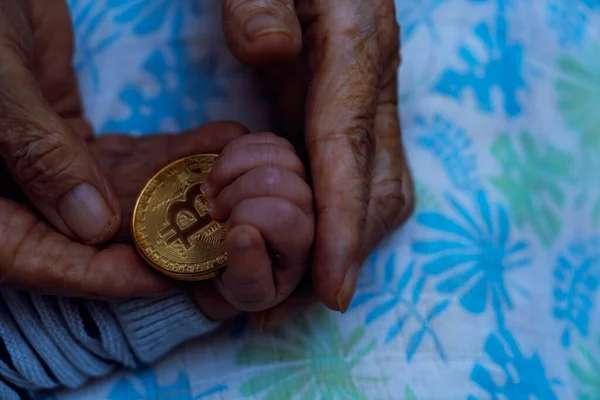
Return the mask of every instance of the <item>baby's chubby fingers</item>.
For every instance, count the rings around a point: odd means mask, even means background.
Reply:
[[[306,214],[311,214],[313,210],[313,202],[311,189],[301,177],[289,170],[276,165],[264,165],[251,170],[223,189],[209,204],[209,212],[214,219],[226,219],[240,202],[251,198],[270,197],[278,197],[289,201],[298,207]]]
[[[236,308],[243,311],[254,311],[267,309],[275,301],[276,291],[272,268],[272,262],[265,243],[261,234],[253,225],[242,225],[234,226],[228,233],[227,243],[228,261],[228,267],[215,283],[218,290],[225,299]]]
[[[222,189],[229,185],[241,176],[253,169],[263,166],[277,166],[295,173],[304,180],[305,176],[305,169],[290,143],[284,139],[270,133],[253,133],[233,141],[222,151],[212,168],[210,173],[202,187],[202,191],[210,198],[216,197]]]
[[[277,305],[291,294],[307,271],[314,234],[314,219],[312,213],[308,214],[291,202],[281,198],[263,197],[243,200],[233,210],[227,224],[228,237],[227,246],[229,260],[227,268],[215,283],[218,290],[233,306],[241,310],[250,312],[263,310]],[[277,255],[275,264],[271,258],[272,253]]]

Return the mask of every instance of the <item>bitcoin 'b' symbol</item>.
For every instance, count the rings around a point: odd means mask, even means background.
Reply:
[[[171,245],[177,241],[181,242],[186,249],[190,248],[194,245],[190,242],[190,238],[210,223],[212,219],[208,213],[201,215],[194,204],[197,197],[202,196],[200,189],[201,184],[195,184],[186,190],[184,200],[174,202],[167,207],[166,216],[169,225],[159,231],[160,235],[164,238],[167,245]]]

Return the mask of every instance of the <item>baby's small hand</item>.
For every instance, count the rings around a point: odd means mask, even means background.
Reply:
[[[223,297],[239,310],[251,312],[264,310],[275,306],[289,296],[307,272],[314,235],[313,197],[311,189],[306,182],[306,172],[292,145],[283,138],[267,133],[245,135],[231,142],[222,152],[203,187],[203,191],[210,198],[209,211],[215,219],[226,219],[228,263],[226,270],[213,282]]]

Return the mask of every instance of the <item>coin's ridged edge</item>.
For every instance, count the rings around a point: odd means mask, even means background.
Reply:
[[[217,277],[227,265],[227,264],[220,265],[215,267],[208,271],[203,273],[187,274],[179,274],[171,272],[160,267],[147,258],[140,249],[136,246],[138,252],[143,259],[154,269],[158,272],[171,278],[182,281],[199,281],[211,279]]]

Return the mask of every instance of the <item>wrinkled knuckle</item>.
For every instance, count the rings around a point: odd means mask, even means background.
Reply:
[[[38,282],[42,284],[52,283],[54,290],[68,289],[74,287],[73,285],[81,281],[77,273],[77,266],[72,256],[67,251],[69,241],[66,239],[59,241],[49,239],[53,232],[43,228],[38,236],[32,232],[27,235],[29,241],[35,241],[32,247],[38,250],[29,254],[28,261],[28,265],[31,271],[36,274]]]
[[[21,183],[27,185],[33,183],[46,184],[51,182],[58,178],[67,174],[71,171],[78,155],[62,140],[55,136],[50,135],[40,138],[41,137],[23,141],[12,155],[12,169],[15,176]]]
[[[370,124],[370,119],[364,118],[355,118],[355,124],[341,134],[340,139],[342,141],[341,145],[349,149],[354,156],[359,165],[368,165],[374,154],[376,147],[376,137],[372,127]]]
[[[355,154],[368,153],[374,150],[376,146],[376,137],[373,129],[371,125],[371,119],[366,119],[358,120],[355,126],[348,130],[347,135],[348,141]]]
[[[391,32],[383,35],[381,42],[382,52],[381,50],[382,61],[384,68],[397,70],[401,63],[401,54],[400,47],[401,49],[400,28],[398,23],[394,20],[390,29]]]
[[[412,184],[404,183],[398,190],[386,199],[382,200],[380,206],[382,223],[386,228],[387,231],[391,231],[401,226],[414,212],[416,206],[415,193]]]
[[[367,116],[356,116],[352,125],[341,131],[333,132],[328,133],[307,142],[308,149],[317,148],[329,141],[334,148],[350,152],[361,165],[372,157],[376,148],[376,144],[377,140],[372,125],[372,119]]]
[[[18,260],[25,254],[25,247],[35,239],[32,234],[41,223],[33,218],[23,219],[23,214],[17,211],[17,206],[7,202],[3,204],[0,210],[0,285],[12,281],[16,273]],[[26,254],[29,258],[29,262],[35,261],[34,255],[30,254]]]
[[[81,287],[84,281],[86,276],[89,272],[92,264],[91,261],[87,262],[82,265],[76,264],[71,258],[66,256],[64,253],[56,254],[55,261],[48,267],[57,271],[60,275],[62,282],[64,288],[72,288]],[[120,286],[120,284],[115,282],[115,286]]]
[[[403,197],[403,201],[400,208],[399,219],[400,217],[400,224],[404,222],[415,212],[416,206],[416,197],[414,189],[411,183],[410,190],[406,193],[404,193]]]

